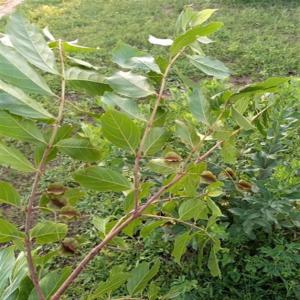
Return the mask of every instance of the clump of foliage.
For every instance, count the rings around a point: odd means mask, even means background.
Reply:
[[[0,283],[3,299],[59,299],[98,254],[103,251],[108,260],[115,251],[130,249],[129,242],[137,238],[149,243],[149,235],[164,231],[164,238],[174,244],[169,252],[177,265],[181,267],[183,255],[189,251],[200,269],[206,267],[212,277],[221,278],[218,255],[224,256],[227,250],[222,247],[222,240],[226,240],[227,228],[221,220],[232,217],[238,217],[260,203],[258,199],[270,197],[269,191],[251,177],[241,176],[231,167],[239,164],[238,158],[243,148],[248,142],[245,136],[239,139],[239,135],[267,131],[267,113],[277,102],[275,95],[281,85],[288,84],[290,78],[274,78],[236,90],[226,88],[210,96],[198,81],[192,80],[173,66],[180,59],[186,59],[195,68],[205,74],[222,80],[230,75],[229,69],[221,62],[205,55],[203,48],[213,41],[208,37],[223,27],[221,22],[207,22],[215,10],[209,9],[198,12],[188,6],[180,15],[176,24],[176,36],[172,39],[163,39],[149,36],[149,43],[166,49],[164,56],[156,57],[121,42],[112,52],[113,62],[121,68],[110,76],[101,76],[97,67],[76,57],[77,53],[97,50],[55,38],[46,28],[42,33],[19,14],[11,15],[0,43],[0,133],[2,137],[0,145],[0,164],[19,172],[32,174],[33,182],[28,197],[22,197],[11,183],[4,181],[0,183],[0,202],[16,207],[25,217],[24,231],[4,217],[0,219],[0,242],[10,244],[1,253],[1,267],[6,271]],[[87,299],[106,299],[118,290],[125,298],[146,295],[150,299],[172,299],[195,290],[197,280],[179,282],[164,292],[153,280],[161,268],[161,257],[157,255],[150,261],[137,262],[131,270],[125,264],[113,264],[106,279],[93,288]],[[68,266],[54,270],[50,268],[52,260],[60,256],[76,256],[87,243],[79,236],[73,234],[72,227],[83,216],[78,208],[83,197],[92,201],[85,190],[92,190],[115,198],[105,215],[93,215],[90,223],[97,231],[96,241],[74,268]],[[272,225],[287,219],[293,208],[282,208],[282,213],[272,206],[277,213],[266,213],[255,217],[265,221],[250,222],[244,218],[242,228],[250,238],[255,238],[255,232],[260,225],[269,233]],[[56,181],[42,185],[47,170],[62,154],[74,160],[71,180],[67,184]],[[98,108],[83,112],[74,101],[76,93],[87,98]],[[233,207],[226,211],[224,203],[230,194],[237,200],[241,198],[252,207]],[[46,82],[45,77],[59,86],[60,94],[54,92]],[[168,78],[174,69],[181,81],[175,84]],[[50,111],[44,108],[55,101],[57,113]],[[298,226],[296,211],[288,226]],[[20,141],[30,149],[25,155],[19,148]],[[267,258],[269,249],[262,247],[261,251]],[[228,234],[234,231],[234,221],[228,229]],[[83,123],[78,127],[78,114]]]

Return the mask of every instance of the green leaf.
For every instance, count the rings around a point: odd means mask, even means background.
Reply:
[[[80,138],[68,138],[70,139],[66,139],[59,141],[56,145],[56,146],[62,153],[66,154],[75,159],[88,162],[91,162],[99,160],[101,156],[101,153],[92,145],[88,139]]]
[[[180,165],[180,162],[167,162],[165,159],[161,158],[158,158],[150,160],[147,166],[148,168],[154,172],[161,174],[165,174],[166,175],[176,173]]]
[[[18,193],[12,185],[6,182],[2,181],[0,181],[0,203],[4,203],[16,206],[20,206],[20,197]]]
[[[100,283],[97,288],[93,293],[93,294],[88,297],[88,300],[99,299],[104,296],[111,293],[116,290],[118,289],[127,281],[128,277],[128,273],[124,272],[120,272],[116,274],[112,274],[107,281],[103,282]]]
[[[26,258],[24,252],[20,252],[16,259],[12,260],[11,261],[12,264],[10,266],[12,272],[10,273],[8,285],[6,287],[4,291],[0,291],[2,296],[1,300],[7,300],[16,299],[13,297],[16,297],[18,292],[18,298],[17,296],[16,300],[27,300],[27,298],[23,298],[19,297],[20,295],[20,291],[23,285],[23,280],[24,280],[29,277],[26,276],[28,272],[28,266]],[[24,293],[22,296],[26,295],[27,290],[23,289]],[[28,287],[32,289],[32,285],[29,283]],[[13,257],[16,254],[12,253]],[[2,272],[2,267],[1,270]]]
[[[108,191],[119,192],[129,190],[131,186],[130,182],[122,175],[115,171],[108,169],[100,167],[91,167],[79,171],[74,174],[74,179],[79,182],[82,186],[86,188],[104,192]]]
[[[107,81],[112,88],[118,93],[125,96],[135,98],[140,98],[148,96],[154,94],[155,90],[150,85],[147,81],[146,77],[129,72],[118,71],[112,76],[107,78]]]
[[[176,38],[173,44],[170,49],[172,57],[173,56],[177,54],[177,53],[187,46],[188,46],[197,40],[197,38],[201,37],[202,36],[208,36],[213,33],[220,29],[223,25],[223,23],[218,22],[214,22],[205,26],[201,25],[196,26],[186,32],[180,36]]]
[[[228,141],[224,141],[222,144],[222,147],[220,152],[225,163],[233,164],[236,162],[237,158],[237,150],[235,146],[235,143],[233,139],[229,139]]]
[[[207,200],[207,204],[212,213],[213,216],[215,217],[219,217],[223,215],[220,209],[216,204],[214,201],[209,198]]]
[[[149,286],[147,295],[149,300],[155,300],[159,299],[159,297],[160,287],[155,284],[152,281]]]
[[[181,234],[176,236],[174,246],[172,253],[172,255],[175,259],[175,262],[179,264],[182,256],[186,251],[188,243],[189,243],[192,237],[189,232],[185,232]]]
[[[0,135],[11,137],[20,140],[32,142],[36,142],[45,143],[45,140],[42,134],[34,122],[27,120],[22,119],[18,117],[13,116],[8,113],[4,111],[0,111]]]
[[[21,152],[15,148],[11,147],[8,147],[2,143],[0,143],[0,164],[11,167],[12,168],[19,171],[26,172],[34,172],[35,170],[34,166],[33,166]]]
[[[41,288],[46,299],[50,299],[50,298],[58,289],[68,277],[71,273],[72,272],[72,268],[70,267],[66,267],[61,270],[56,270],[49,273],[44,277],[41,279],[40,284]],[[38,300],[39,298],[36,293],[35,289],[33,289],[29,296],[28,300]]]
[[[106,138],[115,145],[121,148],[130,149],[134,154],[136,149],[139,144],[140,138],[140,130],[138,126],[126,115],[114,110],[110,110],[105,113],[101,118],[103,134],[105,138]]]
[[[40,69],[46,72],[54,74],[58,74],[55,62],[55,58],[54,54],[48,46],[47,42],[45,40],[43,35],[39,32],[35,26],[31,24],[20,15],[18,14],[13,14],[9,19],[7,26],[7,32],[9,35],[10,40],[14,47],[22,56],[26,58],[28,62]]]
[[[65,78],[72,89],[85,92],[88,94],[93,96],[102,95],[104,92],[112,90],[111,89],[104,81],[105,78],[101,75],[94,71],[87,70],[81,69],[77,67],[73,67],[66,70],[66,73]]]
[[[117,47],[113,50],[112,54],[113,58],[112,60],[117,64],[123,68],[128,69],[139,69],[149,71],[153,71],[156,73],[161,73],[160,69],[156,63],[154,58],[139,50],[127,44],[123,43],[119,43]]]
[[[62,45],[64,52],[73,53],[87,53],[92,52],[97,50],[97,48],[88,47],[79,45],[75,42],[72,42],[62,41]],[[47,45],[51,48],[58,48],[59,46],[59,41],[50,41]]]
[[[136,268],[131,271],[129,279],[127,285],[127,289],[130,295],[135,295],[138,293],[142,293],[145,288],[152,278],[158,273],[160,266],[160,262],[158,259],[154,264],[152,268],[149,271],[149,263],[145,262],[140,263]]]
[[[9,282],[9,279],[12,273],[14,264],[15,264],[15,259],[14,250],[12,246],[10,247],[4,248],[0,250],[0,268],[1,272],[0,275],[0,293],[3,297],[4,293],[3,292],[6,286]]]
[[[101,99],[103,103],[104,103],[110,107],[116,108],[115,107],[119,108],[122,112],[126,113],[130,117],[144,121],[146,121],[146,120],[145,116],[141,113],[135,100],[123,97],[111,92],[105,92]]]
[[[245,117],[233,107],[232,107],[231,111],[232,115],[232,117],[237,124],[243,129],[245,130],[249,130],[254,129],[254,127],[249,120]]]
[[[145,155],[152,155],[162,150],[163,146],[164,146],[168,139],[168,136],[166,131],[165,128],[159,127],[155,127],[150,130],[150,131],[145,141],[143,151]]]
[[[219,79],[223,79],[227,78],[230,74],[230,70],[220,61],[206,56],[193,55],[195,56],[188,56],[190,60],[191,63],[196,67],[203,72],[208,75],[213,76]]]
[[[236,93],[232,95],[230,99],[235,102],[238,99],[248,97],[254,95],[258,95],[263,94],[269,92],[273,92],[277,90],[282,85],[286,83],[290,80],[290,77],[271,77],[261,82],[252,84],[242,89]]]
[[[4,243],[18,239],[23,239],[24,235],[22,232],[17,229],[15,225],[3,219],[0,219],[0,243]]]
[[[47,244],[56,242],[62,240],[66,235],[68,230],[68,226],[66,224],[53,222],[51,221],[44,221],[44,222],[36,224],[34,228],[33,227],[30,233],[31,238],[34,239],[37,244]]]
[[[176,126],[176,136],[178,136],[184,144],[185,144],[193,148],[195,146],[199,144],[200,140],[200,139],[196,132],[194,128],[190,127],[187,126],[184,122],[177,120],[175,120]],[[196,107],[194,108],[193,106],[193,109],[196,109]]]
[[[195,87],[190,91],[188,95],[188,99],[190,110],[195,118],[199,121],[207,125],[211,124],[210,123],[210,106],[208,101],[201,91],[200,87]]]
[[[26,92],[47,95],[54,95],[50,89],[47,85],[43,78],[27,63],[21,55],[16,52],[13,48],[5,46],[0,42],[0,79],[4,80],[9,83],[20,88]]]
[[[151,222],[147,224],[144,224],[140,232],[140,235],[144,238],[145,238],[151,234],[156,228],[160,227],[167,222],[164,220],[159,220],[157,221]]]
[[[11,111],[11,105],[13,105],[13,102],[20,104],[24,107],[24,105],[26,109],[24,113],[24,115],[20,107],[17,111],[17,114],[26,117],[36,118],[38,117],[42,119],[53,119],[53,116],[49,113],[38,103],[25,94],[23,91],[4,82],[0,80],[0,90],[1,90],[13,98],[12,101],[10,97],[5,97],[0,100],[3,104],[1,106],[5,109]],[[6,109],[5,103],[6,105],[6,100],[8,100],[8,106]],[[33,113],[32,117],[28,112],[29,111],[33,112]]]
[[[197,12],[193,18],[192,22],[192,26],[196,26],[201,24],[208,20],[217,10],[218,9],[207,9]]]
[[[207,211],[206,205],[201,199],[197,198],[193,199],[190,199],[183,202],[180,206],[178,212],[180,219],[184,221],[191,220],[191,219],[198,220],[203,214],[206,215],[206,211]]]
[[[219,268],[218,261],[216,254],[216,252],[214,246],[211,249],[210,254],[208,260],[208,267],[212,276],[217,277],[221,277],[221,272]]]

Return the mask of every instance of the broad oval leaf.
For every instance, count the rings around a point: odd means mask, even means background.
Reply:
[[[113,58],[112,60],[117,64],[123,68],[130,69],[140,69],[148,71],[153,71],[157,73],[161,73],[160,69],[156,63],[155,64],[155,59],[151,56],[131,46],[124,43],[119,43],[117,47],[113,50],[112,54]]]
[[[114,93],[110,92],[105,92],[102,98],[101,97],[102,102],[109,106],[113,108],[117,107],[118,108],[125,113],[131,117],[144,121],[146,121],[146,118],[140,111],[136,101],[133,99],[122,97]]]
[[[213,76],[219,79],[224,79],[230,76],[230,71],[221,61],[205,56],[193,55],[195,56],[189,56],[190,60],[192,64],[203,72],[208,75]]]
[[[66,235],[68,230],[68,226],[66,224],[53,222],[51,221],[46,221],[44,222],[36,224],[32,229],[31,228],[30,235],[31,239],[34,239],[37,244],[47,244],[56,242],[62,240]]]
[[[4,111],[0,111],[0,135],[6,136],[14,138],[18,140],[33,142],[46,143],[43,135],[35,124],[35,123],[29,120],[22,119],[18,117],[13,116],[8,113]]]
[[[154,264],[152,268],[149,271],[149,263],[145,262],[140,263],[136,268],[131,271],[129,279],[127,285],[127,289],[130,295],[134,295],[138,293],[142,293],[145,288],[152,278],[158,273],[160,266],[160,262],[158,259]]]
[[[25,236],[24,235],[21,231],[19,231],[15,225],[3,219],[0,219],[0,243],[4,243],[10,241],[21,239]]]
[[[27,92],[46,95],[54,95],[44,80],[24,59],[20,54],[16,52],[13,48],[5,46],[0,42],[0,78],[11,84],[16,86]]]
[[[165,129],[166,128],[159,127],[155,127],[151,129],[145,141],[143,150],[144,154],[152,155],[160,151],[167,141],[168,137],[167,133]]]
[[[178,211],[180,219],[184,221],[190,220],[192,219],[196,220],[200,218],[203,214],[206,215],[206,207],[205,203],[198,198],[194,198],[196,199],[190,199],[183,202],[180,206]]]
[[[154,172],[159,174],[163,174],[167,175],[176,173],[177,172],[180,165],[180,162],[168,162],[163,158],[154,158],[156,159],[151,159],[147,165],[148,168]]]
[[[111,89],[108,85],[103,82],[104,81],[104,77],[100,75],[100,74],[94,71],[86,70],[81,69],[77,67],[72,67],[67,70],[65,76],[67,81],[71,88],[75,89],[73,90],[83,91],[93,96],[100,95],[101,95],[106,91],[110,91]]]
[[[33,65],[42,70],[46,72],[54,74],[58,74],[55,62],[55,58],[54,54],[50,48],[45,40],[43,35],[38,31],[36,27],[28,22],[25,18],[18,14],[13,14],[10,18],[7,27],[7,32],[12,43],[15,49]]]
[[[0,203],[4,203],[9,204],[15,206],[20,206],[20,197],[18,193],[13,186],[9,183],[2,181],[0,181]]]
[[[0,93],[0,104],[2,101],[3,105],[3,109],[12,110],[14,109],[11,107],[13,103],[21,104],[21,108],[22,107],[29,108],[25,110],[24,116],[27,117],[32,118],[36,118],[40,116],[39,118],[44,119],[53,119],[54,117],[49,113],[38,103],[25,94],[21,89],[12,86],[0,80],[0,90],[1,90],[5,93],[3,98],[3,94]],[[22,110],[19,108],[16,113],[16,109],[15,112],[16,114],[23,115]],[[8,107],[7,109],[5,105],[6,101],[8,101]],[[33,112],[32,116],[31,117],[29,111]],[[10,97],[5,96],[5,94],[9,95]]]
[[[46,299],[50,299],[50,298],[58,289],[68,277],[72,271],[72,267],[66,267],[61,270],[56,270],[49,273],[40,280],[40,285],[44,295]],[[39,300],[39,298],[34,288],[32,291],[29,296],[27,300]]]
[[[181,234],[176,236],[174,246],[172,253],[172,257],[173,256],[176,263],[180,264],[180,262],[182,255],[186,252],[187,246],[190,241],[192,237],[189,232],[185,232]]]
[[[196,26],[186,32],[180,36],[176,38],[173,44],[170,49],[171,54],[172,56],[176,55],[180,51],[187,46],[191,45],[194,42],[200,37],[203,36],[208,36],[213,33],[220,29],[223,25],[223,23],[219,22],[214,22],[205,26],[201,25]]]
[[[196,26],[201,24],[208,20],[217,10],[218,9],[207,9],[197,12],[193,18],[192,22],[192,26]]]
[[[101,118],[103,134],[105,138],[106,138],[115,145],[125,149],[130,149],[134,154],[140,140],[140,130],[138,126],[126,115],[117,111],[111,110],[105,113]]]
[[[245,117],[238,111],[233,107],[232,107],[231,111],[232,117],[235,121],[241,128],[245,130],[249,130],[254,129],[254,127],[249,120]]]
[[[86,188],[104,192],[110,192],[108,191],[119,192],[129,190],[131,186],[130,182],[121,174],[115,171],[108,169],[100,167],[90,167],[76,172],[73,176],[76,181],[80,183],[80,185]]]
[[[8,166],[16,170],[24,172],[34,172],[35,170],[34,166],[30,163],[27,159],[20,151],[13,147],[9,147],[5,145],[2,143],[0,143],[0,164],[3,165]]]
[[[125,96],[135,98],[140,98],[145,97],[151,95],[155,93],[155,91],[151,85],[147,82],[147,78],[143,76],[135,74],[129,71],[129,72],[118,71],[112,76],[107,78],[107,81],[112,88],[118,93]]]
[[[88,162],[91,162],[99,160],[101,156],[101,153],[92,145],[88,139],[80,138],[68,138],[70,139],[66,139],[59,141],[56,145],[56,147],[62,152],[66,154],[75,159]]]
[[[210,107],[209,103],[206,98],[203,94],[200,88],[201,87],[195,87],[189,92],[188,97],[189,106],[192,113],[195,118],[199,121],[207,125],[211,124],[210,123]]]

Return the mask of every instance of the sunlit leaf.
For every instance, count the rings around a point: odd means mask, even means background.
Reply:
[[[20,197],[18,193],[12,185],[6,182],[2,181],[0,181],[0,203],[4,203],[16,206],[20,206]]]
[[[59,241],[63,239],[66,235],[68,230],[68,226],[66,224],[58,223],[50,221],[45,221],[41,223],[39,223],[33,227],[30,233],[31,238],[34,239],[37,244],[47,244]]]
[[[180,51],[187,46],[188,46],[197,40],[197,38],[201,37],[202,36],[208,36],[213,33],[219,30],[223,25],[223,23],[218,22],[214,22],[205,26],[203,25],[199,25],[194,27],[183,34],[176,38],[173,44],[170,49],[171,53],[171,55],[175,55]]]
[[[117,111],[111,110],[105,113],[101,118],[102,126],[103,133],[106,138],[115,145],[125,149],[130,149],[134,153],[139,143],[140,137],[140,130],[138,126],[126,115]]]
[[[10,18],[7,27],[7,32],[14,47],[23,57],[33,65],[42,70],[46,72],[54,74],[58,74],[55,62],[55,58],[54,54],[50,48],[45,40],[43,35],[39,32],[35,26],[31,24],[24,18],[18,14],[13,14]]]
[[[9,83],[18,87],[27,92],[46,95],[53,95],[53,94],[42,77],[38,75],[34,69],[28,64],[20,54],[16,52],[13,48],[5,46],[0,42],[0,79],[4,80]]]
[[[3,165],[8,166],[16,170],[23,172],[33,172],[36,170],[33,166],[21,152],[17,149],[13,147],[9,147],[5,145],[2,143],[0,143],[0,164]]]
[[[34,122],[10,115],[10,114],[4,111],[0,111],[0,135],[11,137],[20,140],[32,142],[36,142],[45,143],[45,140],[42,134]]]
[[[21,231],[19,231],[15,225],[3,219],[0,219],[0,243],[5,243],[9,241],[12,241],[16,239],[21,239],[25,236],[24,235]]]
[[[171,39],[164,39],[155,37],[151,35],[149,35],[148,41],[152,44],[156,45],[165,46],[171,46],[173,44],[173,40]]]
[[[0,94],[0,103],[4,103],[0,106],[10,111],[15,109],[12,107],[13,103],[21,104],[21,106],[26,108],[23,116],[28,117],[36,118],[39,116],[43,119],[53,119],[53,116],[44,109],[39,103],[32,99],[28,96],[21,90],[6,83],[0,80],[0,91],[2,90],[5,94]],[[19,115],[23,115],[22,111],[19,106],[19,110],[13,112]],[[7,100],[8,101],[7,109],[5,105]],[[32,116],[30,115],[29,111],[33,112]],[[10,97],[5,96],[6,93]]]
[[[232,113],[232,117],[241,128],[245,130],[249,130],[254,129],[254,127],[249,120],[245,117],[233,107],[232,106],[231,113]]]
[[[145,141],[143,151],[145,155],[152,155],[160,151],[167,141],[168,137],[168,135],[165,129],[161,127],[155,127],[151,129]]]
[[[208,75],[213,76],[219,79],[223,79],[227,78],[230,74],[230,70],[220,61],[206,56],[193,55],[195,56],[189,56],[190,60],[192,64],[203,72]]]
[[[77,67],[73,67],[66,70],[66,78],[67,82],[70,86],[72,88],[75,90],[86,92],[88,94],[93,95],[91,96],[101,95],[106,91],[110,91],[111,89],[108,85],[104,83],[104,77],[97,73],[98,72],[87,70],[81,69]]]
[[[101,97],[102,102],[109,106],[114,108],[116,107],[131,117],[144,121],[146,120],[146,118],[140,111],[136,100],[128,98],[122,97],[114,93],[110,92],[105,92],[102,98]]]
[[[115,171],[108,169],[100,167],[91,167],[76,172],[74,175],[74,179],[80,183],[80,185],[86,188],[104,192],[110,191],[119,192],[129,190],[131,186],[130,182],[121,174]]]
[[[99,160],[101,156],[101,153],[92,145],[88,139],[80,138],[70,138],[68,139],[64,139],[60,141],[56,144],[56,146],[59,150],[60,151],[66,154],[75,159],[88,162],[91,162]]]
[[[112,76],[107,78],[107,81],[112,88],[118,93],[125,96],[135,98],[140,98],[148,96],[154,94],[155,90],[150,85],[147,81],[147,78],[143,76],[135,74],[129,71],[129,72],[118,71]]]

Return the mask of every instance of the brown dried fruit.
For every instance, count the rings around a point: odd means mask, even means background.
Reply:
[[[182,161],[182,157],[176,153],[174,152],[168,152],[164,158],[166,162],[170,162],[170,163],[174,162],[178,162]]]
[[[57,196],[63,195],[65,193],[66,189],[67,188],[60,184],[52,184],[48,186],[47,190],[47,194]]]
[[[208,183],[212,183],[217,181],[217,180],[216,176],[211,172],[209,171],[205,171],[201,173],[201,178],[204,182]]]
[[[242,180],[241,179],[238,183],[238,185],[237,185],[239,189],[246,191],[251,191],[252,189],[252,184],[246,181]]]
[[[227,167],[225,170],[224,174],[228,177],[234,179],[236,179],[236,175],[235,173],[231,168]]]
[[[51,204],[58,208],[62,208],[67,205],[67,200],[64,198],[51,198],[50,201]]]
[[[73,238],[65,238],[62,242],[62,244],[61,244],[63,252],[71,254],[73,254],[75,253],[77,248],[78,248],[78,242]]]

